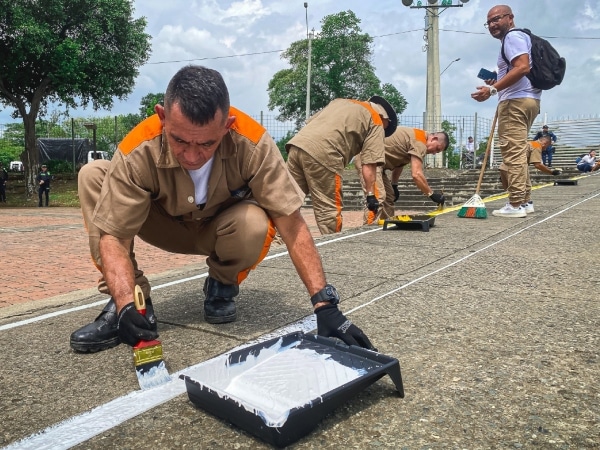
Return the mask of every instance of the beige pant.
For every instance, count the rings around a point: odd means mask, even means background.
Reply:
[[[532,98],[520,98],[501,101],[498,106],[498,127],[499,145],[504,164],[506,168],[507,188],[509,196],[509,201],[513,206],[525,203],[527,198],[528,184],[528,134],[535,118],[540,112],[540,101]]]
[[[380,204],[380,208],[376,214],[371,211],[367,208],[365,203],[363,215],[363,224],[369,225],[372,224],[377,224],[379,219],[385,219],[393,217],[395,213],[394,200],[394,195],[390,180],[385,173],[382,166],[377,166],[376,171],[376,180],[373,192]],[[358,173],[365,198],[367,193],[365,182],[362,173],[362,164],[359,154],[354,159],[355,167]]]
[[[296,147],[291,146],[288,153],[287,168],[303,192],[311,195],[313,210],[318,228],[323,235],[341,232],[343,223],[342,211],[343,207],[342,177],[333,171],[318,162],[306,152]]]
[[[180,221],[165,213],[163,209],[152,202],[148,217],[137,235],[152,246],[174,253],[208,256],[209,275],[222,283],[239,285],[267,254],[275,233],[275,228],[264,210],[252,202],[243,201],[228,208],[210,220],[199,223],[188,221]],[[90,251],[94,264],[102,272],[102,265],[99,249],[100,231],[92,222],[94,209],[100,194],[104,178],[110,165],[110,161],[98,160],[83,167],[78,176],[78,189],[84,221],[88,234]],[[137,264],[132,243],[130,258],[134,268],[135,281],[142,289],[146,297],[150,297],[150,284]],[[100,292],[111,295],[103,277],[100,277],[98,288]]]

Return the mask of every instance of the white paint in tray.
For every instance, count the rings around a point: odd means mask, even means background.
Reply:
[[[245,361],[228,363],[228,355],[223,355],[198,366],[193,373],[188,373],[189,377],[201,385],[213,391],[222,398],[228,398],[236,402],[246,410],[261,417],[267,426],[280,427],[284,425],[292,409],[302,407],[321,397],[325,394],[365,374],[365,370],[345,366],[332,359],[330,354],[320,354],[311,349],[296,348],[301,341],[296,341],[283,348],[281,338],[274,345],[262,349],[256,356],[248,355]]]

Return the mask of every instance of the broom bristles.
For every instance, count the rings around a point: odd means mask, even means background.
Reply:
[[[460,209],[457,215],[461,218],[472,218],[483,219],[487,218],[487,212],[485,204],[479,195],[476,194],[468,200]]]

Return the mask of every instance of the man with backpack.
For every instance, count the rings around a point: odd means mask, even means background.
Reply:
[[[506,168],[508,199],[508,203],[502,208],[491,213],[495,216],[520,218],[528,215],[522,206],[526,201],[528,163],[527,165],[528,134],[535,118],[540,112],[541,89],[535,88],[528,77],[532,68],[532,58],[531,54],[532,40],[528,33],[515,29],[514,16],[510,7],[506,5],[497,5],[489,10],[485,26],[493,37],[502,41],[502,49],[497,58],[498,73],[497,80],[485,80],[486,86],[477,86],[477,92],[471,94],[472,98],[480,102],[485,101],[498,93],[499,99],[497,110],[499,145],[503,161]]]

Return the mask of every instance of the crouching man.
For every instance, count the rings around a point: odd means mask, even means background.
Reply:
[[[158,337],[156,318],[150,297],[150,284],[137,265],[133,249],[134,236],[138,236],[149,244],[170,252],[206,256],[209,272],[203,288],[205,321],[214,324],[232,322],[237,318],[235,300],[239,292],[239,285],[266,255],[277,230],[286,245],[293,263],[311,298],[320,335],[338,337],[346,343],[373,349],[365,334],[347,319],[337,307],[339,299],[334,287],[327,284],[320,257],[308,228],[300,213],[304,195],[289,173],[276,145],[264,128],[244,113],[230,106],[228,91],[220,73],[200,66],[187,66],[177,72],[167,87],[163,105],[156,105],[155,114],[141,123],[124,138],[111,161],[99,160],[86,165],[79,174],[79,194],[92,257],[102,276],[99,283],[99,291],[110,295],[111,299],[95,321],[73,332],[70,338],[71,348],[81,352],[93,352],[108,349],[122,342],[131,345]],[[133,303],[134,287],[140,285],[147,300],[146,316],[137,313]]]

